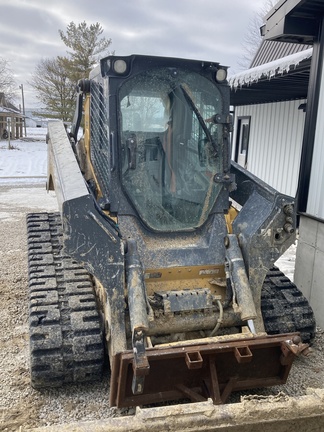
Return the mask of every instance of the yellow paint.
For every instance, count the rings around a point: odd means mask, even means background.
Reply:
[[[159,269],[147,269],[145,272],[145,281],[148,295],[153,295],[154,292],[159,291],[164,291],[190,289],[208,288],[214,294],[224,296],[225,292],[225,273],[223,265],[215,266],[211,265],[205,266],[178,267]]]
[[[225,219],[228,233],[231,234],[232,234],[232,224],[235,219],[237,216],[239,212],[232,206],[231,206],[228,212],[225,216]]]

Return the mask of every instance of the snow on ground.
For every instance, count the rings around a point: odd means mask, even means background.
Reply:
[[[297,239],[296,242],[290,246],[290,248],[279,258],[275,264],[278,268],[279,267],[282,272],[293,282],[294,282],[295,261],[296,255],[297,243]]]
[[[9,149],[9,144],[7,140],[0,140],[0,221],[8,219],[12,219],[19,215],[19,209],[22,211],[25,207],[30,207],[36,210],[57,211],[57,201],[54,192],[46,192],[47,157],[46,128],[27,128],[27,136],[19,140],[11,140]],[[17,208],[17,212],[13,212],[13,207]]]
[[[9,145],[8,139],[0,141],[0,184],[9,182],[12,183],[9,179],[15,177],[15,183],[28,182],[38,182],[46,177],[47,165],[47,159],[46,128],[27,128],[27,137],[19,140],[11,140]]]

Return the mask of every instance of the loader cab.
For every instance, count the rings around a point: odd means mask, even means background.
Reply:
[[[201,227],[207,220],[211,213],[224,212],[225,208],[216,205],[219,199],[227,206],[228,196],[224,189],[223,177],[229,170],[230,163],[227,138],[229,127],[229,91],[226,81],[226,69],[217,63],[205,63],[197,61],[141,56],[134,55],[127,57],[116,57],[112,56],[102,60],[101,69],[108,88],[110,130],[116,138],[116,151],[117,169],[123,194],[140,219],[150,230],[164,232],[190,231]]]

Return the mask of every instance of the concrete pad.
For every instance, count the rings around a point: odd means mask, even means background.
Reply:
[[[317,240],[317,244],[316,242],[317,249],[322,250],[320,251],[324,252],[324,223],[320,223],[319,221],[318,225]],[[324,263],[323,264],[324,266]]]
[[[313,276],[313,269],[315,257],[315,248],[306,243],[299,239],[296,255],[295,271],[294,276],[294,282],[308,300],[309,300],[311,296]]]
[[[316,246],[317,231],[318,227],[318,222],[310,218],[301,216],[300,222],[299,233],[299,239],[304,242],[314,247]]]
[[[317,325],[324,329],[324,315],[323,311],[324,305],[324,252],[317,250],[315,254],[314,266],[313,275],[313,281],[310,299],[310,303],[313,309],[316,319]]]

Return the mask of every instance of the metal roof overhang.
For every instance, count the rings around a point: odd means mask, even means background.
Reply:
[[[231,88],[230,100],[232,106],[266,103],[307,98],[311,59],[311,58],[302,61],[295,67],[291,67],[288,72],[278,73],[270,78],[267,77],[259,78],[257,82],[246,84],[237,88]]]
[[[265,19],[266,24],[261,29],[262,34],[266,39],[287,42],[301,43],[312,45],[318,40],[318,36],[321,23],[324,13],[324,0],[280,0],[266,16]],[[270,79],[267,77],[261,78],[256,82],[241,86],[237,89],[231,89],[231,100],[232,106],[272,102],[306,98],[307,94],[310,72],[311,59],[307,59],[294,68],[282,74],[277,74]]]
[[[266,24],[261,29],[262,36],[263,36],[267,39],[279,41],[299,43],[313,44],[317,37],[319,32],[320,24],[324,10],[324,0],[280,0],[266,16],[265,19]]]

